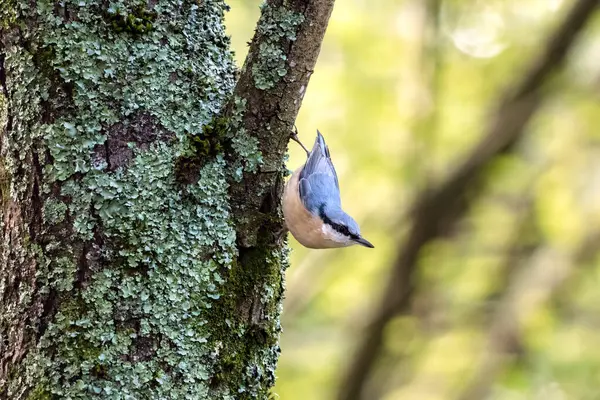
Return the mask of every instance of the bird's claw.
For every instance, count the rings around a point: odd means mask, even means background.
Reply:
[[[298,138],[298,130],[296,126],[297,125],[294,125],[294,129],[291,134],[290,137],[290,138],[296,142],[303,148],[307,155],[307,157],[311,154]]]

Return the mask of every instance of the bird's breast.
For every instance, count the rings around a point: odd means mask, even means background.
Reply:
[[[329,230],[325,229],[323,222],[319,217],[314,215],[305,208],[300,198],[299,191],[299,177],[302,167],[296,170],[288,181],[284,190],[283,205],[283,210],[286,226],[296,240],[306,247],[316,249],[344,247],[349,244],[332,240]]]

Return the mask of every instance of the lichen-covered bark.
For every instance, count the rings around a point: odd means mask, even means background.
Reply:
[[[283,159],[288,135],[318,53],[333,1],[267,1],[247,62],[234,92],[234,69],[222,22],[225,5],[221,0],[188,1],[84,0],[15,2],[0,0],[0,339],[0,398],[21,399],[79,398],[150,399],[230,399],[265,398],[273,384],[278,352],[279,322],[287,248],[284,241],[278,191],[284,174]]]
[[[234,398],[245,386],[245,376],[227,385],[215,384],[215,371],[223,360],[219,335],[210,326],[215,301],[220,297],[227,273],[238,257],[226,192],[229,170],[222,156],[212,155],[205,160],[197,183],[183,187],[176,182],[173,163],[189,146],[189,136],[202,135],[202,127],[215,116],[232,89],[234,70],[222,24],[223,1],[165,1],[137,2],[71,1],[61,2],[18,2],[0,11],[1,29],[0,81],[6,110],[0,141],[2,191],[0,257],[0,397],[13,399],[38,398],[84,398],[99,395],[105,398]]]
[[[275,378],[274,368],[279,352],[277,340],[280,331],[279,316],[284,288],[283,274],[287,263],[287,247],[281,207],[283,179],[287,172],[284,163],[284,155],[301,102],[315,65],[335,0],[269,0],[262,4],[261,15],[249,51],[232,96],[223,110],[225,136],[236,133],[227,152],[229,163],[237,170],[229,179],[230,204],[236,231],[236,240],[239,257],[229,273],[224,297],[217,304],[218,315],[230,315],[235,317],[221,323],[224,353],[237,355],[224,370],[221,377],[225,381],[235,381],[240,374],[247,376],[255,383],[248,392],[255,398],[262,398],[265,394],[254,389],[272,385]],[[263,363],[239,364],[240,359],[271,360]]]
[[[275,377],[275,367],[279,352],[277,341],[281,329],[279,321],[284,285],[283,275],[287,266],[287,248],[281,208],[282,183],[287,171],[284,164],[284,156],[292,128],[317,59],[334,2],[333,0],[268,0],[262,6],[261,16],[246,59],[231,97],[218,118],[214,119],[204,131],[226,138],[223,143],[228,165],[234,170],[228,179],[231,211],[236,233],[238,257],[227,275],[224,294],[215,305],[215,319],[211,325],[219,329],[223,353],[229,355],[220,366],[217,382],[229,386],[241,376],[247,377],[244,393],[253,398],[265,397],[264,388],[273,385]],[[203,141],[178,160],[180,176],[184,182],[194,182],[198,173],[193,171],[203,164],[196,159],[215,147]],[[251,360],[250,364],[239,360]],[[223,314],[230,318],[222,319]]]

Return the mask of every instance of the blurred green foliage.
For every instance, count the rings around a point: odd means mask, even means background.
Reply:
[[[411,201],[424,185],[434,184],[451,171],[481,136],[500,94],[518,79],[573,1],[551,0],[445,0],[435,13],[421,0],[337,1],[320,55],[297,121],[301,139],[310,147],[317,127],[326,136],[339,177],[344,207],[360,224],[364,236],[375,244],[375,249],[356,248],[322,251],[306,250],[290,238],[294,251],[288,280],[276,393],[284,400],[333,400],[354,349],[385,286],[388,273],[406,231]],[[545,94],[547,98],[515,151],[495,161],[486,173],[486,189],[472,211],[449,238],[432,243],[422,254],[411,314],[397,317],[386,329],[384,353],[379,357],[365,393],[365,399],[458,399],[467,387],[483,378],[491,388],[489,399],[600,399],[600,264],[596,252],[600,230],[600,19],[596,18],[569,58],[563,73],[554,77]],[[241,66],[259,14],[259,0],[231,0],[226,23]],[[515,332],[515,351],[497,360],[497,367],[485,371],[498,327]],[[292,142],[288,169],[294,169],[304,161],[304,152]]]

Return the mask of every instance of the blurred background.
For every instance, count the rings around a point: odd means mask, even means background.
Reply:
[[[371,326],[410,228],[411,206],[422,189],[437,184],[454,171],[486,131],[504,91],[519,82],[574,2],[570,0],[337,0],[315,72],[312,77],[297,122],[301,139],[310,148],[317,128],[325,135],[336,166],[345,210],[359,222],[363,235],[376,246],[373,250],[361,247],[320,251],[305,249],[289,236],[293,250],[283,317],[282,350],[274,392],[283,400],[378,399],[600,399],[600,261],[597,256],[600,233],[600,17],[596,15],[580,37],[559,74],[555,74],[542,92],[544,100],[514,147],[485,167],[483,188],[472,195],[473,206],[446,235],[427,244],[419,254],[407,306],[383,322],[370,364],[361,366],[355,355],[372,332]],[[228,0],[231,7],[226,20],[238,64],[242,65],[259,13],[260,0]],[[351,368],[366,369],[359,393],[343,394]],[[306,160],[302,149],[291,142],[288,169],[294,169]]]

